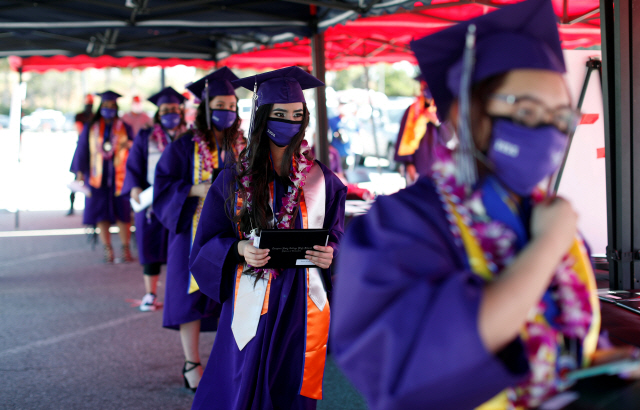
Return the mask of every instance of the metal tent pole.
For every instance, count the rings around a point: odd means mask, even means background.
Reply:
[[[328,124],[325,87],[317,87],[315,92],[316,98],[316,121],[315,150],[316,157],[319,161],[329,167],[330,165],[329,161]],[[325,82],[325,45],[323,33],[317,33],[311,38],[312,52],[312,61],[313,75],[321,81]]]
[[[640,287],[640,271],[638,250],[640,242],[640,189],[634,181],[640,181],[640,161],[634,161],[634,148],[640,151],[640,127],[634,127],[634,118],[640,117],[640,104],[634,104],[640,95],[640,86],[633,78],[640,78],[640,15],[632,12],[640,7],[640,0],[601,0],[601,22],[603,41],[603,94],[605,130],[605,146],[607,181],[607,215],[608,235],[607,258],[609,262],[610,289],[632,289]]]
[[[161,90],[165,88],[165,68],[163,67],[161,67],[160,80]]]

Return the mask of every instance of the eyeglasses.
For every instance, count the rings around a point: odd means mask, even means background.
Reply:
[[[496,99],[503,101],[512,106],[513,111],[509,117],[515,122],[531,128],[547,125],[553,125],[560,131],[566,134],[572,133],[575,129],[581,116],[580,112],[570,107],[562,107],[554,109],[548,108],[544,103],[533,97],[529,96],[520,96],[501,94],[494,94],[490,97]]]

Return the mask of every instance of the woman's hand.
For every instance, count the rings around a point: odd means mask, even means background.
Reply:
[[[330,246],[319,246],[314,246],[315,251],[307,250],[305,258],[313,262],[317,266],[323,269],[328,269],[332,262],[334,249]]]
[[[577,233],[577,224],[578,216],[569,202],[561,197],[551,197],[544,200],[533,209],[531,221],[531,233],[532,239],[542,239],[554,242],[563,255],[569,249],[575,238]]]
[[[78,181],[83,181],[84,183],[84,176],[83,172],[79,171],[77,172],[76,173],[76,178],[74,178]]]
[[[140,204],[140,197],[139,197],[142,191],[143,190],[139,187],[133,187],[130,192],[130,195],[133,200],[139,204]]]
[[[208,192],[211,186],[211,184],[212,183],[206,182],[195,185],[193,185],[190,190],[189,195],[193,197],[193,196],[197,197],[206,198]]]
[[[607,349],[600,349],[593,353],[591,366],[595,366],[626,359],[640,359],[640,349],[632,346],[626,346],[624,347],[618,347]],[[640,379],[640,364],[634,370],[620,375],[620,377],[627,379]]]
[[[263,266],[267,263],[270,258],[268,255],[269,251],[268,249],[260,249],[253,246],[253,241],[247,240],[243,240],[238,243],[238,254],[244,257],[246,262],[253,267],[257,267],[258,268]]]

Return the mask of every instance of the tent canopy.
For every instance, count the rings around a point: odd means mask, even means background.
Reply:
[[[415,64],[415,59],[408,46],[411,39],[427,36],[461,21],[467,20],[487,13],[517,0],[498,0],[478,1],[456,0],[433,0],[428,6],[417,2],[412,10],[399,10],[393,14],[371,17],[361,18],[328,28],[324,34],[326,45],[326,64],[328,69],[340,69],[353,64],[373,64],[379,62],[394,62],[407,60]],[[591,47],[600,44],[600,27],[599,0],[552,0],[558,17],[563,48],[570,49],[581,47]],[[272,46],[262,46],[250,52],[236,54],[222,60],[220,64],[235,68],[276,68],[293,64],[308,67],[311,63],[309,39],[300,39],[293,41],[288,41]]]
[[[116,57],[144,57],[219,60],[235,53],[300,37],[308,37],[338,23],[364,15],[374,15],[396,11],[400,7],[412,7],[414,2],[405,0],[191,0],[184,1],[164,0],[47,0],[28,2],[17,2],[13,0],[0,0],[0,56],[44,56],[61,55],[72,56],[85,54],[95,58],[104,55]]]

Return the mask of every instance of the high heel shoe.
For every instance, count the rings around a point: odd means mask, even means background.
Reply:
[[[185,388],[189,389],[195,393],[197,389],[197,385],[196,387],[191,387],[186,377],[186,373],[192,371],[198,367],[202,364],[198,362],[185,361],[185,363],[182,370],[183,379],[184,379]],[[191,365],[193,366],[187,369],[187,365]]]

